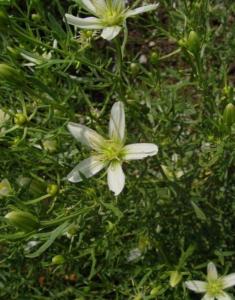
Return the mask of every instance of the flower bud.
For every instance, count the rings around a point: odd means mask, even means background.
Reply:
[[[227,126],[231,126],[235,121],[235,107],[232,103],[228,103],[230,104],[227,104],[224,110],[223,116],[223,120],[224,122]]]
[[[155,51],[153,51],[152,53],[151,51],[150,58],[150,62],[154,65],[158,63],[159,59],[159,53]]]
[[[150,295],[153,296],[157,296],[160,290],[160,287],[156,287],[154,288],[150,291]]]
[[[182,274],[178,271],[172,271],[170,274],[170,279],[169,283],[172,288],[174,288],[182,279]]]
[[[54,184],[49,184],[47,188],[47,193],[52,197],[53,197],[58,193],[59,189],[58,185]]]
[[[131,63],[130,66],[130,71],[133,76],[135,76],[139,73],[140,69],[140,68],[138,63]]]
[[[0,66],[0,80],[8,81],[9,83],[18,85],[24,83],[24,78],[23,74],[22,74],[17,70],[9,65],[4,63],[1,63]]]
[[[29,194],[33,196],[33,197],[37,197],[41,195],[46,193],[46,184],[43,182],[36,179],[32,179],[29,186]]]
[[[65,260],[64,256],[61,255],[57,255],[52,258],[52,263],[58,265],[62,264],[66,261]]]
[[[223,92],[224,96],[228,97],[232,95],[233,91],[233,88],[230,86],[226,85],[225,87],[224,85]]]
[[[37,22],[41,20],[41,18],[40,14],[37,13],[36,15],[35,13],[31,15],[32,20]]]
[[[15,114],[14,118],[14,122],[15,124],[20,126],[24,125],[27,121],[27,116],[25,114],[21,113],[16,113],[18,114]]]
[[[11,186],[8,180],[7,179],[3,179],[0,183],[0,199],[9,195],[10,195],[11,191],[12,191]]]
[[[38,228],[39,224],[39,222],[37,218],[30,213],[28,212],[20,211],[13,211],[7,214],[5,217],[11,224],[22,230],[26,232],[29,232],[34,230]]]
[[[200,49],[200,40],[198,35],[195,31],[191,31],[189,34],[187,42],[187,46],[188,50],[192,52],[193,53],[198,53]]]
[[[57,150],[57,141],[52,139],[51,140],[47,139],[49,140],[45,140],[42,142],[43,146],[44,149],[51,154],[56,152]]]
[[[187,40],[184,38],[180,38],[182,39],[178,40],[178,45],[182,48],[186,48],[187,46]]]

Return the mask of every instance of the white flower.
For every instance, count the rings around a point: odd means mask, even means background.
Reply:
[[[102,37],[107,40],[111,40],[117,36],[121,30],[127,18],[149,11],[156,9],[159,5],[157,4],[148,5],[133,9],[126,8],[125,4],[125,0],[81,0],[82,6],[95,17],[80,18],[66,13],[65,17],[68,23],[77,27],[85,29],[89,29],[102,30]]]
[[[235,285],[235,273],[229,274],[231,275],[223,276],[219,277],[217,271],[216,267],[214,263],[210,262],[207,267],[207,281],[186,281],[185,284],[187,288],[197,293],[205,293],[204,298],[203,296],[202,300],[215,300],[213,299],[222,300],[232,300],[232,299],[225,291],[224,293],[224,289],[231,287]]]
[[[124,187],[125,183],[125,176],[122,167],[123,161],[136,160],[142,159],[146,157],[156,155],[158,151],[157,145],[150,143],[143,143],[124,145],[125,133],[125,117],[124,106],[122,102],[116,102],[112,107],[109,125],[109,139],[105,139],[95,131],[83,125],[69,122],[68,127],[70,132],[78,141],[94,150],[93,155],[82,161],[71,171],[67,177],[70,182],[82,182],[82,175],[87,178],[91,177],[107,166],[107,170],[108,184],[109,188],[116,195],[120,194]]]

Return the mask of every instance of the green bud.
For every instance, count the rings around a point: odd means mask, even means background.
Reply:
[[[135,300],[142,300],[143,299],[142,295],[143,297],[142,293],[137,293],[139,294],[135,295],[136,296],[132,299]]]
[[[180,38],[182,39],[178,40],[178,45],[182,48],[187,48],[187,40],[184,38]]]
[[[65,260],[64,256],[61,255],[57,255],[52,258],[52,263],[58,265],[62,264],[66,261]]]
[[[49,140],[44,140],[42,143],[44,148],[47,152],[51,153],[51,154],[56,152],[57,150],[57,141],[55,140],[51,140],[47,139]]]
[[[198,53],[200,49],[200,45],[201,45],[200,39],[198,35],[195,31],[191,31],[189,34],[187,42],[187,46],[188,50],[192,52],[193,53]]]
[[[49,184],[47,188],[47,193],[52,197],[53,197],[58,193],[59,189],[58,185],[54,184]]]
[[[7,214],[5,217],[11,224],[22,230],[26,232],[29,232],[38,228],[39,226],[39,222],[37,218],[30,213],[28,212],[20,211],[20,210],[18,211],[13,211]]]
[[[41,18],[40,14],[32,14],[31,17],[33,21],[37,21],[36,22],[41,20]]]
[[[130,71],[133,76],[135,76],[139,73],[140,69],[140,68],[138,63],[131,63],[130,66]]]
[[[156,64],[158,63],[159,59],[159,53],[155,51],[153,51],[152,53],[151,51],[150,58],[150,62],[155,65]]]
[[[233,92],[233,88],[231,86],[227,86],[227,84],[223,89],[223,94],[227,97],[231,96]]]
[[[172,271],[170,274],[170,280],[169,282],[170,286],[174,288],[182,279],[182,274],[178,271]]]
[[[154,288],[150,291],[150,295],[153,296],[157,296],[160,290],[160,287],[156,287]]]
[[[235,107],[232,103],[228,103],[230,104],[227,104],[224,110],[223,116],[223,120],[224,122],[227,126],[231,126],[235,121]]]
[[[115,224],[109,221],[107,221],[106,230],[109,232],[113,231],[115,227]]]
[[[14,118],[14,122],[15,124],[20,126],[24,125],[27,121],[27,116],[25,114],[21,113],[16,113],[18,114],[15,114]]]
[[[12,188],[11,190],[11,186],[8,180],[7,179],[3,179],[0,183],[0,199],[7,196],[11,194]]]
[[[8,81],[8,82],[12,84],[16,84],[18,85],[24,83],[24,78],[23,74],[19,72],[19,71],[7,64],[3,63],[1,63],[0,66],[0,80]]]
[[[46,185],[45,183],[40,181],[36,179],[32,179],[29,186],[29,191],[30,195],[34,196],[32,197],[37,197],[45,193],[46,191]]]
[[[16,182],[19,186],[20,188],[24,188],[28,186],[29,186],[30,182],[31,181],[29,177],[25,177],[21,175],[16,179]]]

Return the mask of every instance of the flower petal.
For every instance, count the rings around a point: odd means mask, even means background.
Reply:
[[[93,149],[98,151],[100,149],[102,145],[105,141],[105,139],[95,131],[83,125],[71,122],[69,122],[68,125],[68,129],[70,132],[74,137],[76,139],[83,144],[88,146]]]
[[[82,161],[67,175],[67,179],[71,182],[77,183],[75,182],[80,182],[84,179],[81,177],[81,173],[84,177],[89,178],[96,174],[104,168],[106,164],[102,161],[100,160],[98,156],[92,156]]]
[[[124,107],[123,103],[119,101],[120,102],[117,102],[112,106],[110,119],[109,126],[109,135],[110,139],[115,139],[123,141],[124,140],[125,132],[125,114]]]
[[[210,294],[205,294],[203,298],[200,300],[214,300],[215,299],[214,296],[208,295]]]
[[[95,15],[96,13],[96,9],[94,5],[91,1],[92,0],[81,0],[81,3],[84,8],[88,11]]]
[[[124,160],[137,160],[145,158],[149,156],[152,156],[157,154],[158,152],[158,146],[154,144],[150,143],[135,143],[137,144],[132,144],[126,145],[123,149],[125,153]]]
[[[223,282],[223,287],[224,289],[227,288],[231,287],[235,285],[235,273],[231,273],[233,274],[228,274],[230,275],[225,276],[222,278]]]
[[[112,4],[114,11],[116,11],[121,12],[125,10],[125,0],[113,0]]]
[[[226,293],[224,292],[220,295],[219,295],[215,297],[219,300],[232,300],[232,298]]]
[[[128,16],[129,17],[134,16],[138,14],[140,14],[156,9],[159,5],[159,3],[156,4],[148,5],[136,8],[132,10],[133,9],[128,10],[125,15],[127,19]]]
[[[195,280],[196,281],[186,281],[185,284],[187,288],[197,293],[202,293],[206,292],[206,289],[207,283],[203,281],[199,281]]]
[[[109,26],[111,27],[107,27],[103,29],[101,36],[103,38],[110,41],[111,40],[115,38],[119,33],[121,29],[121,27],[119,26]]]
[[[119,195],[123,189],[125,184],[125,175],[122,169],[122,167],[120,163],[118,162],[112,162],[109,167],[108,170],[108,184],[109,188],[113,193],[114,191],[115,196]]]
[[[76,17],[72,15],[68,14],[65,14],[65,18],[68,24],[70,24],[76,26],[80,28],[89,29],[102,29],[104,28],[102,24],[101,23],[100,19],[93,17],[82,18]]]
[[[215,264],[213,262],[209,262],[211,263],[208,263],[207,270],[207,276],[208,280],[214,280],[218,278],[218,274]]]

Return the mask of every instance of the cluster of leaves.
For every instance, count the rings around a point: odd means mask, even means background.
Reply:
[[[231,27],[235,19],[235,1],[182,0],[178,1],[162,0],[157,12],[131,20],[128,24],[129,33],[124,59],[119,52],[122,36],[111,42],[102,41],[96,32],[76,31],[62,20],[66,12],[78,13],[79,7],[74,1],[0,0],[0,62],[11,66],[13,70],[8,78],[0,76],[0,109],[8,116],[6,122],[0,128],[0,180],[7,179],[11,186],[10,196],[0,198],[1,220],[0,249],[0,297],[14,299],[146,299],[194,299],[182,286],[183,279],[200,276],[209,260],[216,261],[223,272],[231,271],[235,267],[234,246],[235,189],[234,185],[235,151],[234,128],[227,128],[221,119],[225,106],[233,101],[235,28]],[[100,175],[76,185],[68,182],[65,177],[78,162],[87,156],[86,150],[75,142],[65,127],[68,121],[82,123],[106,134],[110,108],[115,101],[125,102],[128,142],[152,142],[159,145],[159,153],[156,157],[126,165],[127,183],[124,191],[116,200],[107,188],[106,179]],[[29,232],[20,231],[9,225],[4,216],[11,210],[19,210],[30,213],[40,221],[40,229]],[[173,270],[178,272],[179,281],[177,286],[171,288],[169,281]],[[192,30],[197,36],[196,43],[188,44]]]

